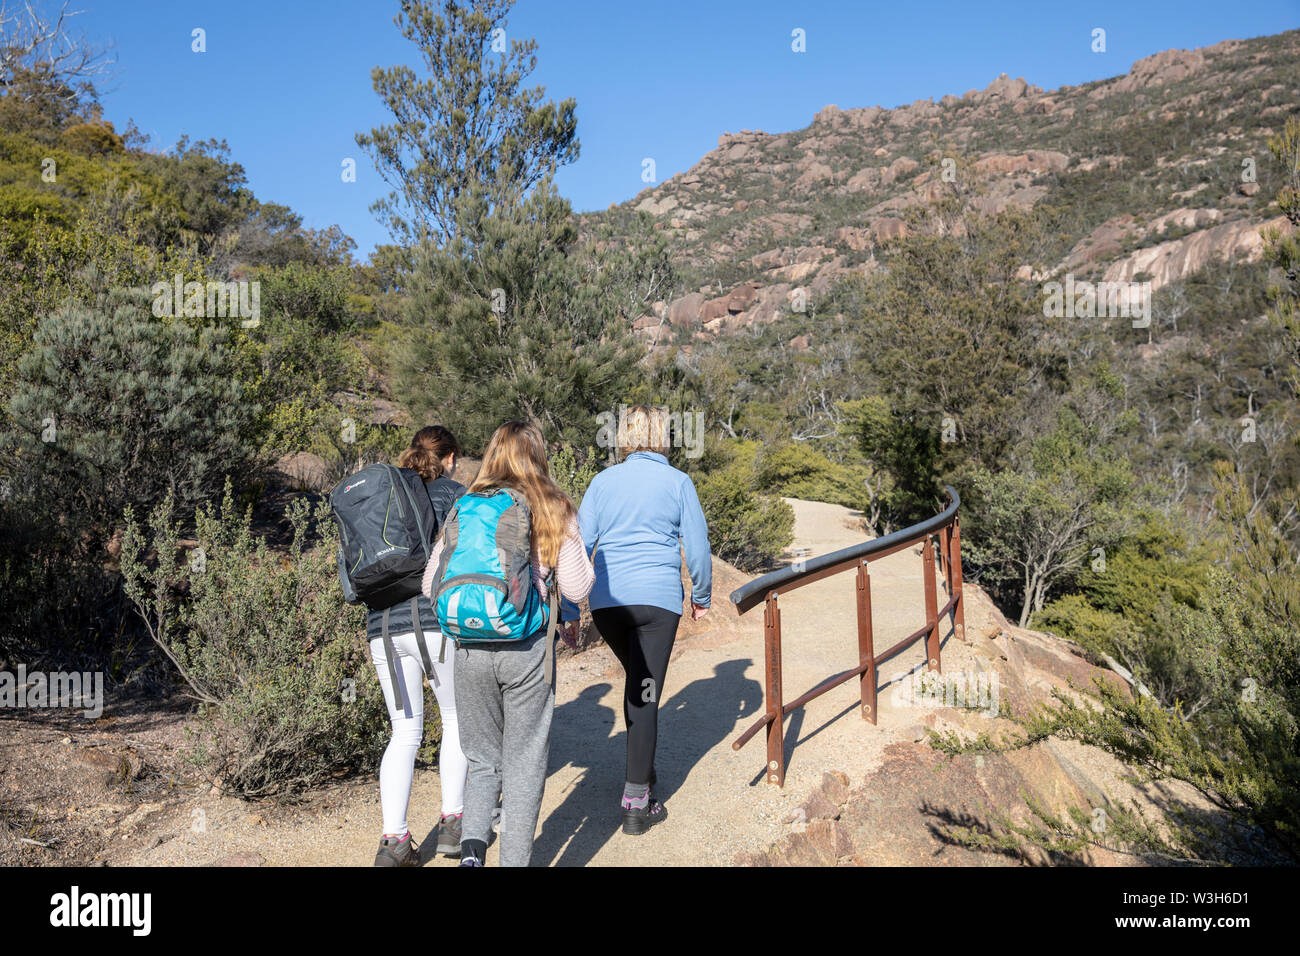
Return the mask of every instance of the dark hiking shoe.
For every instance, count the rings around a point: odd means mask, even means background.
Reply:
[[[374,867],[420,867],[420,863],[418,847],[408,833],[405,838],[383,838],[375,858]]]
[[[448,857],[459,857],[461,853],[461,846],[463,814],[443,815],[438,826],[438,838],[436,852]]]
[[[480,840],[466,840],[462,843],[460,867],[484,867],[487,844]]]
[[[630,835],[641,835],[653,826],[665,820],[667,816],[666,807],[659,801],[651,797],[644,808],[635,808],[624,806],[622,810],[622,833]]]

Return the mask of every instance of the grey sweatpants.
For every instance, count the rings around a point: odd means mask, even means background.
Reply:
[[[500,795],[502,806],[499,861],[501,866],[528,866],[547,773],[550,729],[554,704],[553,679],[544,673],[546,633],[542,630],[528,640],[497,645],[485,644],[457,647],[454,674],[461,746],[469,762],[462,826],[462,842],[473,840],[486,844],[490,838],[493,813]]]

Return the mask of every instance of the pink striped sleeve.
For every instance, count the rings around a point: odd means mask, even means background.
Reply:
[[[576,520],[570,524],[568,533],[560,548],[556,569],[556,582],[563,597],[575,603],[587,597],[594,583],[594,569],[583,545]],[[539,593],[545,593],[545,579],[550,569],[534,558],[533,565],[534,583]]]
[[[432,589],[435,583],[433,579],[437,568],[443,545],[443,538],[439,536],[435,544],[422,579],[421,590],[424,596],[432,600]]]

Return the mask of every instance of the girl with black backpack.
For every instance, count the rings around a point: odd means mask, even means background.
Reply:
[[[406,820],[415,762],[424,730],[423,681],[427,677],[437,701],[442,727],[439,755],[441,811],[436,852],[459,857],[464,794],[468,763],[461,747],[454,678],[454,655],[442,642],[437,617],[428,599],[420,595],[414,602],[404,601],[384,611],[369,611],[367,633],[375,667],[394,729],[379,770],[384,829],[374,866],[420,866],[419,852],[411,837]],[[398,459],[398,466],[420,474],[440,528],[465,486],[451,479],[462,449],[450,431],[440,425],[421,428]],[[392,669],[383,637],[385,614],[391,647],[397,658]],[[430,661],[433,672],[425,673],[425,654]],[[393,672],[399,675],[399,686],[393,687]],[[424,654],[418,643],[422,636],[425,642]]]

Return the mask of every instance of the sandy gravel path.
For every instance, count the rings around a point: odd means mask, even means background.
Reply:
[[[855,782],[881,763],[884,746],[910,737],[919,711],[891,703],[890,682],[924,663],[921,646],[913,647],[881,669],[880,726],[872,727],[858,716],[858,682],[850,681],[787,718],[787,778],[784,790],[765,783],[762,733],[737,753],[730,745],[762,709],[762,607],[738,619],[721,593],[716,593],[712,627],[680,642],[669,668],[661,709],[657,791],[669,809],[669,820],[639,838],[621,834],[619,808],[625,757],[621,667],[603,645],[562,663],[558,679],[549,774],[533,865],[728,865],[738,852],[764,849],[789,831],[791,813],[827,770],[842,770]],[[299,809],[256,810],[229,798],[197,797],[187,819],[173,820],[174,836],[123,861],[148,865],[245,862],[279,865],[371,865],[380,827],[377,783],[367,780]],[[787,700],[857,662],[853,575],[846,574],[805,587],[782,598],[784,677]],[[876,648],[886,647],[920,626],[924,620],[919,549],[896,554],[871,566]],[[796,513],[795,546],[816,555],[864,540],[853,513],[837,505],[789,500]],[[439,783],[435,771],[417,771],[409,819],[418,839],[438,819]],[[962,651],[944,626],[944,653]],[[440,857],[427,865],[454,865]],[[202,819],[205,828],[196,832],[193,819]]]

